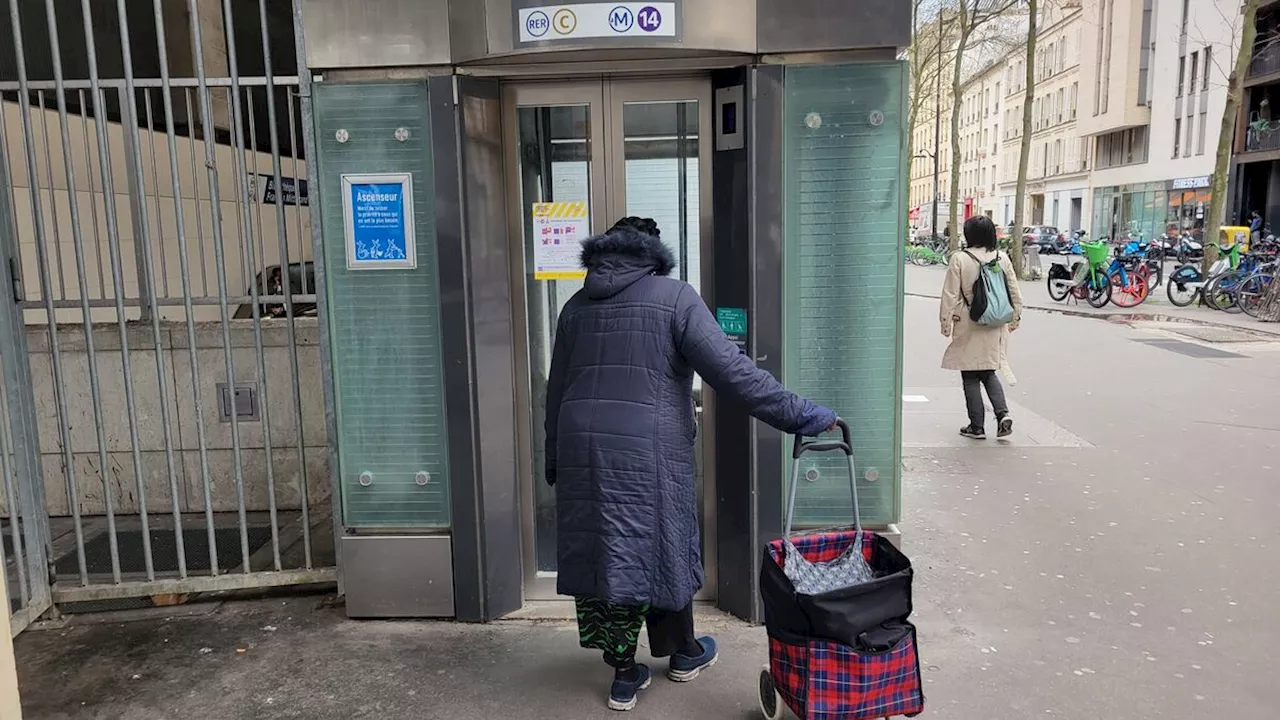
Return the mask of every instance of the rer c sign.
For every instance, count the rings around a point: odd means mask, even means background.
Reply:
[[[642,42],[648,39],[668,42],[680,39],[681,2],[588,2],[528,7],[517,10],[516,22],[519,44],[584,41],[607,41],[611,39]]]

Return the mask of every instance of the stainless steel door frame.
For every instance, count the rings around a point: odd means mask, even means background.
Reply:
[[[532,410],[535,400],[531,383],[532,362],[529,335],[530,313],[526,272],[526,233],[521,168],[518,108],[523,107],[588,106],[590,156],[589,177],[589,212],[593,231],[600,232],[607,228],[605,190],[604,102],[602,84],[598,81],[512,85],[504,87],[503,133],[510,145],[506,151],[511,252],[511,273],[516,376],[517,440],[517,468],[519,473],[522,526],[522,560],[524,571],[526,600],[556,599],[555,574],[539,572],[537,559],[534,448],[536,433],[532,421]]]
[[[590,156],[589,199],[592,231],[604,232],[616,218],[627,214],[623,103],[696,101],[698,105],[699,166],[698,170],[700,267],[704,297],[710,302],[712,295],[712,228],[711,155],[713,150],[712,97],[710,79],[686,77],[638,80],[600,79],[590,81],[521,83],[504,86],[504,134],[510,144],[506,151],[510,233],[512,248],[511,276],[516,367],[518,472],[520,477],[525,601],[562,599],[556,593],[554,572],[538,572],[534,456],[535,429],[531,420],[535,396],[530,382],[532,362],[529,334],[530,314],[526,265],[526,233],[521,168],[518,108],[527,107],[588,106]],[[713,434],[708,430],[714,421],[714,397],[704,390],[702,463],[704,479],[702,503],[705,511],[703,541],[706,582],[697,600],[714,599],[716,584],[716,542],[714,449]]]

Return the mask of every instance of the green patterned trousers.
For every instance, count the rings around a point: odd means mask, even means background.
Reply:
[[[647,624],[650,643],[650,653],[655,657],[667,657],[695,644],[692,603],[682,611],[671,612],[654,609],[647,605],[634,606],[615,603],[595,598],[577,597],[575,602],[580,644],[582,648],[602,650],[606,664],[616,668],[625,668],[634,663],[641,629]]]

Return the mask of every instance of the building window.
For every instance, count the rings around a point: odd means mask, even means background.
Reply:
[[[1182,97],[1184,93],[1184,89],[1186,68],[1186,56],[1181,56],[1179,62],[1176,97]]]
[[[1197,82],[1199,66],[1199,52],[1193,52],[1190,57],[1190,77],[1188,85],[1188,93],[1191,94],[1195,93],[1198,86]]]
[[[1109,87],[1108,78],[1109,70],[1107,66],[1108,62],[1110,45],[1109,40],[1111,20],[1111,0],[1102,0],[1096,47],[1096,62],[1097,70],[1094,78],[1095,88],[1095,99],[1093,115],[1097,115],[1107,112],[1107,95]]]
[[[1076,82],[1071,85],[1069,97],[1070,120],[1075,120],[1077,116],[1078,93],[1079,83]]]
[[[1186,155],[1191,156],[1193,147],[1192,140],[1194,135],[1195,115],[1188,115],[1187,120],[1187,126],[1184,146],[1186,149]]]
[[[1097,150],[1094,163],[1096,170],[1142,163],[1148,160],[1148,128],[1143,126],[1102,135],[1096,138],[1096,146]]]
[[[1197,155],[1204,155],[1206,151],[1206,127],[1208,123],[1208,115],[1207,110],[1200,112],[1198,142]]]
[[[1182,122],[1182,118],[1177,118],[1174,123],[1173,142],[1173,149],[1172,158],[1178,158],[1180,154],[1180,150]]]
[[[1211,61],[1211,52],[1212,48],[1210,46],[1206,46],[1203,50],[1204,65],[1203,76],[1203,82],[1202,91],[1209,91],[1210,77],[1212,68]]]
[[[1150,71],[1152,48],[1151,40],[1153,31],[1152,27],[1154,7],[1154,0],[1144,0],[1141,31],[1141,38],[1139,65],[1138,101],[1140,105],[1150,103]]]
[[[1064,122],[1065,96],[1065,89],[1060,88],[1057,93],[1056,104],[1056,114],[1057,118],[1056,122],[1060,124]]]

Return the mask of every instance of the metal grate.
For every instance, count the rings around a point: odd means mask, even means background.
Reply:
[[[1246,356],[1194,343],[1170,339],[1139,339],[1135,342],[1146,344],[1190,357],[1203,359],[1242,358]]]
[[[146,569],[141,530],[117,531],[121,573],[145,573]],[[150,533],[154,567],[156,572],[178,572],[178,562],[173,529],[152,529]],[[243,562],[239,528],[216,528],[214,532],[219,569],[225,572],[240,566]],[[183,536],[187,571],[206,571],[210,569],[208,534],[203,528],[183,529]],[[85,541],[85,555],[87,570],[89,574],[110,574],[112,570],[109,537],[107,533],[101,533]],[[271,540],[270,527],[250,526],[247,530],[250,555]],[[75,576],[79,573],[77,553],[73,550],[56,560],[56,570],[60,575]]]

